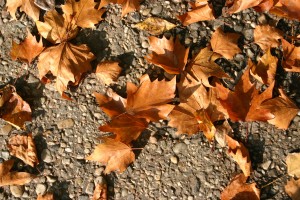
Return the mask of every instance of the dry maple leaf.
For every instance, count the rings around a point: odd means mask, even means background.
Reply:
[[[268,120],[268,123],[272,124],[281,129],[287,129],[292,119],[296,116],[299,111],[299,108],[294,104],[292,100],[287,97],[285,93],[282,89],[279,89],[280,96],[273,99],[268,100],[262,103],[261,107],[260,108],[269,110],[275,117],[272,119]]]
[[[189,73],[204,85],[207,87],[211,87],[210,83],[209,82],[209,78],[213,76],[219,78],[229,78],[229,76],[225,73],[221,67],[214,62],[219,56],[210,49],[210,47],[205,47],[207,48],[202,49],[188,65],[185,70]]]
[[[111,61],[108,61],[100,63],[97,65],[96,74],[97,76],[100,80],[102,82],[107,85],[108,85],[115,82],[118,78],[122,70],[122,68],[120,67],[118,62]]]
[[[140,4],[140,0],[101,0],[100,4],[98,9],[100,9],[104,7],[110,3],[119,4],[122,6],[122,12],[121,16],[123,17],[128,13],[136,11],[134,10],[139,10]]]
[[[107,184],[97,184],[95,189],[94,192],[92,200],[107,200]]]
[[[47,193],[43,195],[38,195],[37,200],[54,200],[54,195],[51,193]]]
[[[240,35],[236,33],[225,33],[223,32],[221,27],[220,27],[212,34],[211,41],[211,46],[214,52],[218,53],[227,59],[233,59],[234,55],[241,52],[241,50],[237,45],[238,40],[240,37]]]
[[[98,22],[102,20],[102,16],[105,11],[104,9],[99,10],[95,9],[95,7],[97,3],[94,2],[94,0],[82,0],[78,1],[72,0],[66,0],[65,4],[61,6],[64,13],[64,14],[71,18],[71,22],[83,28],[95,28],[94,24],[100,23]]]
[[[283,36],[281,31],[271,26],[267,25],[257,25],[254,31],[254,42],[258,45],[259,45],[262,50],[265,51],[270,48],[273,47],[277,47],[280,45],[279,38],[280,40]]]
[[[249,177],[252,170],[251,166],[251,162],[249,153],[246,147],[241,143],[237,141],[230,137],[231,136],[226,135],[226,140],[228,147],[228,153],[239,166],[243,172],[244,176]]]
[[[10,185],[23,185],[29,183],[33,178],[34,180],[35,176],[26,172],[18,172],[14,171],[10,172],[11,168],[13,167],[14,161],[14,160],[10,159],[12,160],[4,161],[4,162],[0,164],[0,187]]]
[[[211,20],[215,19],[214,12],[212,8],[211,4],[209,4],[207,0],[200,0],[202,1],[190,2],[192,9],[192,10],[182,15],[178,16],[179,20],[183,23],[184,26],[188,26],[190,24],[201,21]]]
[[[32,136],[31,132],[30,134],[26,135],[16,135],[10,138],[8,144],[8,148],[11,154],[12,155],[20,159],[25,163],[33,167],[39,163],[37,156],[36,149]]]
[[[41,38],[39,43],[36,39],[28,30],[27,36],[25,40],[19,44],[18,44],[13,41],[11,50],[10,55],[13,60],[20,59],[20,60],[25,62],[30,63],[42,52],[44,48],[43,45]]]
[[[134,27],[140,29],[138,30],[143,30],[153,35],[159,35],[167,31],[172,29],[172,28],[176,27],[176,25],[165,20],[157,17],[150,17],[145,20],[141,22],[134,25]]]
[[[229,7],[227,11],[225,11],[229,14],[231,14],[239,12],[246,9],[251,8],[260,4],[263,0],[233,0],[227,0],[226,2],[228,7]]]
[[[0,118],[4,119],[6,121],[11,124],[18,129],[23,128],[24,128],[24,125],[25,121],[30,121],[32,120],[31,113],[31,109],[28,103],[23,100],[16,92],[15,88],[11,85],[8,85],[1,89],[0,90]]]
[[[274,115],[268,109],[260,108],[260,105],[265,101],[272,98],[272,93],[274,85],[274,81],[263,93],[259,94],[259,90],[257,89],[255,84],[251,83],[250,78],[249,67],[244,73],[239,81],[235,87],[234,92],[224,87],[220,84],[216,82],[216,89],[217,89],[220,101],[223,106],[227,111],[231,120],[235,122],[240,120],[243,121],[266,121],[274,118]]]
[[[23,11],[35,21],[37,21],[39,18],[40,9],[34,4],[34,0],[7,0],[6,7],[7,5],[7,11],[9,12],[13,19],[16,19],[15,13],[18,8],[20,7],[20,10]]]
[[[258,12],[267,12],[275,6],[275,4],[276,4],[280,1],[278,0],[262,0],[258,5],[253,8]]]
[[[293,177],[290,181],[289,180],[285,186],[285,192],[290,196],[292,200],[299,200],[300,198],[300,179],[296,180]]]
[[[260,198],[260,190],[256,188],[256,184],[255,183],[251,183],[251,184],[246,183],[247,179],[247,177],[243,174],[239,174],[236,176],[231,180],[229,185],[225,188],[221,194],[221,200],[259,200]]]
[[[183,70],[187,62],[189,48],[185,48],[180,42],[178,38],[176,38],[175,43],[172,37],[168,41],[168,39],[164,37],[161,39],[150,35],[149,40],[150,47],[149,49],[153,52],[145,57],[147,61],[160,67],[164,69],[167,73],[172,74],[180,74]]]
[[[50,47],[45,50],[40,54],[39,59],[37,66],[39,70],[39,76],[42,80],[50,71],[56,78],[56,88],[59,92],[64,98],[69,99],[69,97],[63,92],[66,90],[69,83],[73,85],[78,85],[81,79],[83,73],[91,70],[91,66],[90,62],[96,57],[91,53],[89,48],[84,44],[78,46],[67,42],[64,42],[56,46]]]
[[[289,175],[293,177],[300,178],[300,164],[299,166],[300,160],[300,153],[289,153],[287,157],[286,156],[287,171]]]
[[[281,39],[283,51],[283,56],[284,60],[282,61],[282,65],[285,71],[292,72],[300,72],[300,47],[297,47],[283,39]]]
[[[123,143],[109,138],[102,138],[103,142],[97,146],[92,154],[85,159],[87,160],[96,161],[106,165],[106,167],[104,173],[107,174],[113,171],[118,171],[121,173],[126,170],[127,166],[133,162],[134,162],[135,158],[135,156],[130,147]]]
[[[289,19],[296,20],[300,21],[300,15],[299,11],[300,9],[300,5],[299,0],[279,0],[279,3],[277,0],[277,5],[276,3],[274,7],[271,8],[269,12],[273,14],[277,15],[281,17],[284,17]]]
[[[249,64],[251,72],[254,78],[263,83],[268,85],[272,83],[275,79],[278,58],[272,55],[270,49],[271,48],[269,48],[264,55],[260,58],[259,57],[258,64],[256,64],[256,65],[249,60]]]

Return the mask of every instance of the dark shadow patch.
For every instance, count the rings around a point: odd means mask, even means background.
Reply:
[[[66,181],[63,181],[59,182],[55,182],[51,188],[50,187],[49,192],[53,193],[54,195],[54,199],[67,200],[71,200],[70,196],[69,198],[68,188],[70,184],[70,183]]]

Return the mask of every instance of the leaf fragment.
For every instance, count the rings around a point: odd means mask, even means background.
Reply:
[[[168,21],[161,18],[155,17],[150,17],[145,20],[134,25],[134,27],[147,32],[153,35],[159,35],[167,31],[172,29],[172,28],[176,27],[176,25],[172,23],[168,22]]]
[[[299,200],[300,198],[300,179],[296,180],[293,178],[290,180],[289,180],[285,186],[285,192],[290,196],[292,200]]]
[[[297,47],[292,44],[291,44],[284,39],[283,38],[281,39],[283,51],[283,58],[282,65],[285,71],[290,72],[300,72],[300,47]]]
[[[117,81],[118,78],[122,70],[122,68],[120,67],[118,62],[111,61],[108,61],[100,63],[97,66],[96,73],[97,77],[101,80],[100,81],[107,85],[109,85]]]
[[[258,25],[254,30],[254,42],[258,45],[259,45],[262,50],[265,51],[272,47],[277,47],[280,45],[279,38],[280,40],[283,36],[282,32],[274,27],[273,27],[269,25]]]
[[[107,184],[101,183],[103,184],[97,184],[95,189],[94,192],[92,200],[107,200]]]
[[[117,171],[121,173],[126,170],[127,166],[132,163],[135,159],[135,156],[130,147],[123,143],[109,138],[102,138],[103,142],[97,146],[92,154],[85,159],[87,160],[100,162],[106,166],[104,173],[108,174],[113,171]]]
[[[53,193],[47,193],[43,195],[38,195],[37,200],[54,200],[54,196]]]
[[[140,0],[101,0],[100,4],[98,8],[99,9],[100,9],[106,6],[110,3],[119,4],[122,6],[122,12],[121,16],[123,17],[127,14],[131,12],[134,12],[135,10],[139,10],[140,4]]]
[[[40,9],[35,5],[34,0],[7,0],[6,7],[7,5],[7,11],[9,12],[13,19],[16,19],[15,13],[20,6],[20,10],[23,11],[35,21],[39,20]]]
[[[300,153],[289,153],[287,157],[286,156],[287,171],[289,175],[293,177],[300,178],[300,164],[299,166],[300,160]]]
[[[229,7],[227,11],[228,14],[231,14],[239,12],[246,9],[251,8],[255,6],[257,6],[264,0],[236,0],[230,1],[226,0],[227,4],[229,3],[227,2],[230,2]],[[232,2],[234,3],[231,3]]]

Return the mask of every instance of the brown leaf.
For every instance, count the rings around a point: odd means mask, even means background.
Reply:
[[[267,12],[274,7],[274,5],[280,0],[262,0],[258,5],[253,8],[258,12]]]
[[[44,10],[47,11],[54,9],[55,9],[55,0],[34,0],[35,5],[39,7],[39,8]]]
[[[39,18],[40,9],[34,4],[34,0],[7,0],[6,7],[7,5],[7,11],[9,12],[13,19],[16,19],[15,13],[20,6],[20,10],[23,11],[35,21],[37,21]]]
[[[54,44],[65,42],[74,38],[77,34],[79,29],[78,28],[76,24],[72,23],[71,22],[72,18],[65,16],[67,15],[61,15],[55,10],[50,10],[52,11],[48,11],[44,17],[45,22],[37,21],[36,24],[37,28],[39,32],[42,36],[43,37],[49,41]]]
[[[289,153],[287,157],[286,158],[287,172],[290,176],[298,178],[300,178],[300,164],[299,166],[300,160],[300,153]]]
[[[292,119],[296,116],[299,111],[299,108],[294,104],[292,100],[287,97],[285,93],[282,89],[279,89],[280,95],[281,96],[263,102],[260,108],[263,109],[269,110],[275,117],[272,119],[268,120],[268,123],[272,124],[281,129],[287,129]]]
[[[230,183],[223,191],[221,195],[221,200],[259,200],[260,198],[260,190],[256,188],[256,184],[255,183],[249,184],[246,183],[247,177],[246,178],[244,174],[239,174],[233,178]]]
[[[105,11],[104,9],[99,10],[95,9],[95,7],[97,3],[94,2],[94,0],[82,0],[78,1],[72,0],[66,0],[65,4],[62,7],[63,13],[67,15],[72,19],[71,22],[83,28],[95,28],[94,24],[95,24],[99,23],[102,19],[103,21],[102,16]]]
[[[42,52],[44,48],[42,42],[42,40],[41,39],[38,43],[36,39],[28,30],[27,37],[24,41],[19,44],[18,44],[13,41],[11,50],[10,55],[13,60],[19,59],[24,62],[31,63],[33,60],[35,58]]]
[[[15,160],[7,160],[9,161],[4,161],[4,162],[0,164],[0,187],[10,185],[23,185],[29,183],[33,178],[34,180],[35,176],[26,172],[15,172],[17,171],[10,172],[11,168],[13,167],[14,161]]]
[[[300,198],[300,179],[296,180],[293,177],[290,181],[289,180],[285,186],[285,192],[290,196],[292,200],[299,200]]]
[[[192,8],[192,10],[182,15],[178,16],[178,19],[182,22],[184,26],[188,26],[190,24],[201,21],[211,20],[215,19],[214,12],[211,5],[209,4],[207,0],[202,1],[190,2],[190,4]]]
[[[275,80],[277,65],[278,58],[272,55],[270,49],[270,47],[265,54],[258,60],[258,64],[256,65],[249,60],[250,71],[254,78],[263,83],[269,85]]]
[[[246,9],[251,8],[260,4],[263,0],[234,0],[233,3],[234,4],[231,4],[227,11],[227,13],[231,14],[239,12]],[[228,1],[231,2],[232,2],[232,0]]]
[[[228,148],[228,153],[239,166],[243,172],[244,176],[249,177],[252,170],[251,166],[251,162],[249,153],[246,147],[241,143],[237,141],[230,137],[231,136],[225,135],[227,143],[229,150]]]
[[[135,117],[126,113],[123,113],[118,116],[114,117],[109,123],[100,127],[99,126],[99,130],[106,132],[113,132],[115,135],[115,140],[128,144],[135,140],[139,137],[140,133],[146,129],[148,125],[148,122],[144,119]]]
[[[225,33],[223,32],[221,27],[220,27],[212,34],[211,41],[211,45],[214,52],[218,53],[227,59],[233,59],[234,55],[241,52],[241,50],[237,45],[238,40],[240,37],[240,35],[236,33]]]
[[[134,25],[134,27],[140,29],[138,30],[143,30],[153,35],[159,35],[167,31],[172,29],[172,28],[176,27],[176,25],[172,23],[171,23],[166,20],[156,17],[150,17],[145,20]]]
[[[149,37],[150,48],[149,49],[153,52],[145,57],[147,61],[160,67],[164,69],[167,73],[172,74],[180,74],[183,70],[187,62],[189,48],[185,48],[180,42],[178,38],[176,38],[175,42],[174,42],[173,38],[168,39],[164,37],[160,39],[156,37],[153,36]]]
[[[23,100],[16,92],[16,91],[13,85],[8,85],[1,89],[0,90],[0,117],[17,128],[17,129],[24,128],[24,125],[25,121],[30,121],[32,120],[31,113],[31,109],[28,103]]]
[[[94,192],[92,200],[107,200],[107,185],[105,184],[97,184],[95,189]]]
[[[110,3],[119,4],[121,4],[122,8],[122,12],[121,16],[123,17],[128,13],[136,11],[134,10],[139,10],[140,4],[140,0],[101,0],[100,4],[98,9],[100,9],[104,7]]]
[[[87,72],[87,71],[91,70],[91,66],[90,62],[96,57],[91,53],[89,48],[84,44],[78,46],[67,42],[64,42],[56,46],[50,47],[45,50],[41,53],[39,57],[39,61],[37,65],[39,71],[39,75],[40,79],[43,79],[45,75],[51,72],[56,78],[56,88],[63,97],[67,99],[71,99],[63,92],[66,90],[69,83],[73,85],[78,85],[81,79],[83,73]]]
[[[279,0],[279,1],[269,12],[273,14],[293,20],[297,20],[300,21],[300,12],[299,14],[300,7],[299,0]]]
[[[103,138],[103,143],[99,144],[91,155],[86,158],[87,160],[96,161],[106,165],[106,167],[104,173],[107,174],[113,171],[118,171],[121,173],[126,170],[127,166],[132,163],[135,159],[135,156],[130,147],[123,143],[109,138]]]
[[[211,47],[207,47],[203,49],[202,49],[188,65],[187,69],[185,70],[189,73],[204,85],[207,87],[211,87],[209,80],[210,77],[214,76],[218,78],[229,78],[229,76],[225,73],[221,67],[214,62],[215,57],[217,56],[216,53],[212,52],[210,48]]]
[[[260,108],[260,105],[265,101],[272,98],[272,93],[274,85],[274,81],[263,93],[259,94],[259,91],[254,84],[251,83],[250,78],[249,67],[244,73],[239,81],[235,87],[234,92],[229,90],[217,82],[216,87],[220,101],[223,106],[227,111],[231,120],[236,122],[240,120],[245,121],[266,121],[274,118],[274,115],[268,109]]]
[[[31,133],[26,136],[27,135],[16,135],[10,138],[8,146],[8,148],[11,154],[12,155],[20,159],[25,163],[33,167],[39,163],[37,156],[36,149],[32,136],[32,134]]]
[[[279,40],[280,39],[282,38],[282,32],[279,30],[271,26],[267,25],[257,25],[254,31],[254,42],[258,45],[259,45],[262,50],[265,51],[270,48],[273,47],[277,47],[280,45]]]
[[[109,85],[112,83],[116,82],[122,70],[122,68],[120,67],[118,62],[111,61],[108,61],[100,63],[97,66],[96,73],[97,77],[101,80],[100,81],[107,85]]]
[[[43,195],[38,195],[37,200],[54,200],[54,195],[51,193],[47,193]]]
[[[283,56],[284,60],[282,61],[282,65],[285,71],[292,72],[300,72],[300,47],[297,47],[292,44],[291,44],[284,39],[282,37],[281,42],[282,40]]]

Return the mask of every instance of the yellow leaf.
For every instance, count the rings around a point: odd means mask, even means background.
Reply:
[[[176,25],[165,20],[160,18],[154,17],[150,17],[148,18],[142,22],[135,24],[134,27],[138,28],[138,29],[146,31],[151,34],[154,35],[159,35],[175,27],[176,27]]]

